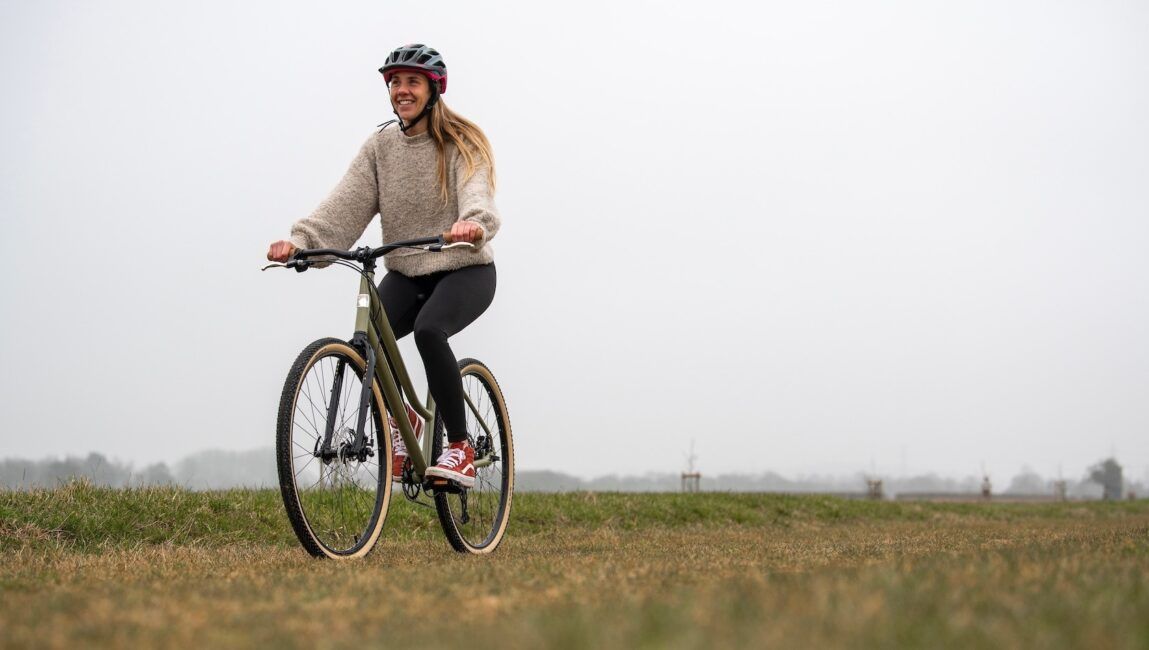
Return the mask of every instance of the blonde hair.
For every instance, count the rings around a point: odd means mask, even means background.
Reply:
[[[489,141],[483,132],[477,125],[449,109],[440,98],[433,107],[429,117],[428,130],[438,150],[438,174],[443,202],[447,203],[449,195],[446,147],[448,143],[453,144],[463,158],[465,165],[465,180],[470,179],[481,165],[485,165],[487,169],[489,187],[493,193],[495,186],[495,175],[492,151]]]

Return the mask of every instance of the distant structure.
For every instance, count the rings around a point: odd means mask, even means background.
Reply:
[[[1053,481],[1053,491],[1055,500],[1059,502],[1067,501],[1067,482],[1063,479],[1060,479]]]
[[[873,478],[866,478],[867,490],[867,498],[874,500],[882,500],[884,497],[883,486],[883,482],[881,479]]]
[[[701,473],[695,470],[695,463],[697,456],[694,452],[694,442],[692,439],[690,452],[687,458],[687,470],[681,474],[681,479],[682,491],[685,493],[700,492],[700,485]]]
[[[992,496],[992,485],[989,477],[987,474],[983,474],[983,479],[981,485],[981,495],[983,500],[990,500]]]

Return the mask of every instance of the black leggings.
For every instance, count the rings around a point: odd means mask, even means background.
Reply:
[[[426,371],[429,390],[445,422],[449,441],[454,442],[465,440],[467,435],[462,384],[456,359],[447,339],[474,321],[487,309],[493,300],[496,286],[496,267],[491,263],[421,276],[409,277],[393,271],[387,273],[379,284],[379,295],[397,340],[412,332]]]

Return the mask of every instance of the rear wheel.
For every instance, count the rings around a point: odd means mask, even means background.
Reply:
[[[514,461],[511,428],[507,408],[500,388],[493,375],[485,365],[475,359],[463,359],[459,363],[463,386],[469,441],[476,451],[476,481],[474,487],[454,493],[436,492],[435,503],[441,525],[450,544],[457,552],[479,554],[492,552],[502,540],[508,523],[514,487]],[[447,445],[446,429],[440,412],[436,412],[431,461],[438,458]]]
[[[277,428],[277,467],[285,509],[297,537],[308,552],[317,557],[354,558],[368,554],[377,541],[387,513],[391,492],[391,439],[383,427],[382,400],[377,383],[373,382],[364,425],[365,444],[357,447],[355,441],[366,364],[360,353],[343,341],[328,338],[315,341],[301,352],[288,374],[281,397]]]

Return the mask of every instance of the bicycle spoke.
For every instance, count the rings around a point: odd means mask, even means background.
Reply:
[[[313,428],[322,436],[322,429],[315,424],[315,421],[319,419],[318,414],[321,410],[315,404],[310,394],[309,387],[305,385],[301,391],[301,393],[309,404],[312,412],[312,418],[308,419],[305,414],[301,409],[297,409],[300,413],[304,415]],[[325,408],[322,410],[325,412]]]
[[[315,456],[309,452],[304,455],[300,455],[295,457],[296,459],[305,457],[308,459],[306,463],[296,471],[296,476],[304,474],[309,467],[317,460]]]

